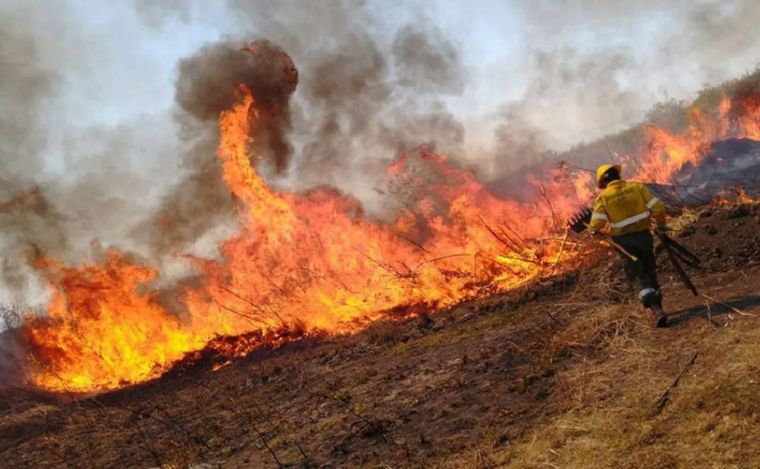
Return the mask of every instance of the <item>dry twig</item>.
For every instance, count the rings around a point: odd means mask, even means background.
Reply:
[[[567,229],[566,228],[564,237],[556,260],[552,266],[550,273],[551,274],[553,274],[557,265],[558,265],[561,260],[564,250],[569,234],[569,230]]]
[[[655,407],[655,414],[658,414],[664,407],[668,403],[670,391],[678,385],[681,378],[685,373],[695,362],[699,352],[694,352],[689,360],[679,373],[671,384],[661,395],[657,401]]]

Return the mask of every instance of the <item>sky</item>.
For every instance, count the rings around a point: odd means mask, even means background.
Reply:
[[[752,1],[556,0],[364,0],[271,0],[0,0],[0,204],[32,186],[44,187],[60,221],[59,232],[51,229],[49,218],[0,219],[0,249],[12,253],[17,246],[42,245],[71,260],[92,249],[92,241],[147,253],[145,229],[187,178],[198,172],[197,148],[203,128],[190,126],[174,96],[181,72],[178,64],[209,44],[267,38],[283,47],[300,71],[299,85],[293,94],[294,120],[289,136],[294,147],[291,168],[285,175],[268,174],[275,187],[302,190],[321,185],[332,185],[359,198],[371,212],[380,210],[374,174],[401,151],[433,141],[437,149],[489,179],[517,170],[548,150],[559,151],[625,128],[644,119],[648,110],[660,100],[690,100],[707,84],[718,84],[755,69],[760,53],[755,31],[760,19],[760,3]],[[333,92],[327,104],[319,94],[317,71],[336,72],[335,77],[355,79],[378,64],[377,74],[365,76],[367,95]],[[397,45],[419,34],[428,49],[418,58],[442,62],[440,70],[404,57]],[[340,134],[334,143],[325,145],[322,131],[336,112],[344,126],[366,120],[357,132]],[[213,219],[195,242],[210,247],[232,227]],[[0,295],[7,280],[6,267],[26,262],[23,251],[0,267]],[[207,156],[213,160],[213,144]]]

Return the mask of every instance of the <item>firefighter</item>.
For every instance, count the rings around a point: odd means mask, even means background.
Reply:
[[[667,230],[665,216],[665,206],[644,184],[622,180],[620,176],[621,169],[620,165],[604,164],[599,167],[596,173],[596,179],[600,192],[595,202],[590,223],[590,230],[593,235],[608,223],[614,240],[637,258],[636,262],[626,256],[626,272],[628,279],[638,287],[638,296],[643,306],[653,312],[657,327],[667,327],[667,318],[662,308],[662,297],[656,274],[656,259],[654,254],[653,237],[650,228],[654,219],[656,230],[663,232]]]

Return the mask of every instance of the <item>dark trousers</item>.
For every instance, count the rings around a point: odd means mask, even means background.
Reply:
[[[632,254],[639,259],[634,262],[629,257],[623,256],[626,263],[625,268],[628,280],[636,286],[640,300],[646,308],[661,307],[661,297],[660,288],[657,279],[653,237],[650,230],[646,230],[614,237],[614,240]]]

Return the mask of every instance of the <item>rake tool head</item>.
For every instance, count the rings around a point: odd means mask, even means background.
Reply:
[[[567,223],[569,229],[576,233],[580,233],[587,229],[587,224],[591,222],[592,210],[589,208],[585,208],[572,215],[569,219]]]

